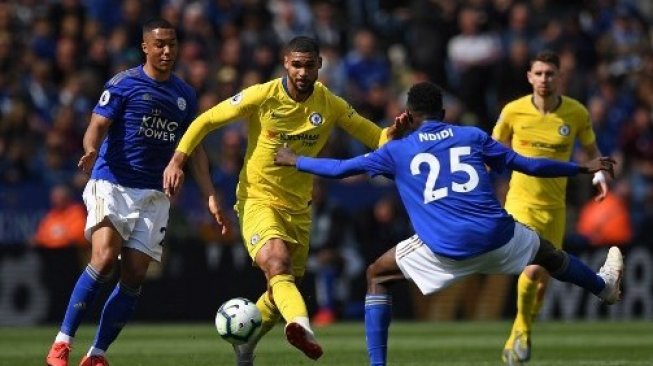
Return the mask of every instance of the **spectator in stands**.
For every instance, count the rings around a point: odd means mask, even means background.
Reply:
[[[76,246],[82,247],[89,246],[84,236],[84,230],[86,219],[86,211],[83,205],[73,199],[71,189],[64,184],[60,184],[53,187],[50,193],[50,209],[40,221],[35,235],[32,241],[32,244],[40,247],[54,249]]]
[[[487,93],[490,87],[492,79],[489,75],[501,54],[500,40],[496,35],[483,29],[484,14],[476,8],[466,7],[459,12],[458,23],[461,33],[451,38],[448,44],[448,57],[451,64],[452,74],[456,80],[450,80],[456,87],[459,96],[470,112],[474,115],[477,125],[487,131],[491,130],[491,119],[488,113],[488,108],[486,103]]]
[[[621,189],[615,189],[609,192],[601,203],[594,200],[587,201],[581,209],[577,227],[577,232],[587,239],[589,245],[609,247],[608,246],[629,244],[632,237],[632,227],[627,203],[623,196],[623,185]]]

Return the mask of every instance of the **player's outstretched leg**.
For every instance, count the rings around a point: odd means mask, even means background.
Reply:
[[[49,366],[68,366],[68,362],[73,340],[76,332],[83,318],[87,308],[92,304],[97,295],[100,288],[107,281],[107,276],[103,276],[89,264],[84,270],[79,277],[72,292],[60,330],[46,358],[46,364]]]

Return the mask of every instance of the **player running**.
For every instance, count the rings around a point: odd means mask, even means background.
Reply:
[[[244,165],[240,173],[235,209],[238,215],[244,243],[253,261],[266,275],[267,289],[256,302],[264,321],[259,337],[248,344],[234,347],[238,365],[253,365],[254,349],[259,339],[271,329],[281,317],[286,321],[285,334],[289,342],[311,359],[318,359],[323,353],[310,326],[305,302],[296,285],[304,275],[308,257],[313,177],[274,165],[273,157],[276,150],[286,144],[305,155],[315,156],[321,151],[335,127],[340,127],[370,148],[376,148],[392,138],[403,121],[398,119],[393,126],[384,130],[361,116],[345,101],[331,92],[317,80],[322,63],[317,42],[311,38],[301,36],[293,39],[287,45],[284,60],[285,76],[262,84],[255,85],[218,104],[198,117],[189,127],[164,173],[164,185],[167,193],[174,196],[183,182],[183,167],[189,155],[209,132],[234,121],[245,120],[248,124],[248,142]]]
[[[526,77],[533,88],[533,93],[508,103],[503,109],[492,134],[495,139],[507,146],[511,146],[517,153],[530,157],[544,157],[561,161],[569,161],[577,140],[590,160],[600,156],[588,111],[580,102],[559,93],[560,63],[559,57],[551,51],[542,51],[533,58]],[[520,222],[533,228],[560,250],[563,246],[566,217],[566,195],[567,177],[547,178],[534,177],[513,171],[504,209]],[[505,344],[501,359],[508,365],[520,365],[531,358],[531,333],[532,323],[539,311],[548,285],[549,273],[537,263],[526,267],[518,278],[517,293],[517,312],[510,335]],[[598,171],[592,182],[599,187],[598,201],[606,196],[608,189],[604,174]]]
[[[88,214],[85,231],[86,238],[92,242],[92,252],[90,262],[80,276],[72,292],[60,330],[46,358],[47,366],[67,366],[74,337],[83,317],[104,284],[109,280],[116,264],[120,265],[120,279],[104,305],[93,345],[82,359],[80,366],[108,366],[105,354],[133,313],[150,261],[161,259],[170,203],[163,191],[161,175],[181,136],[196,114],[197,102],[193,89],[172,73],[178,50],[175,28],[163,19],[154,19],[144,24],[142,48],[146,59],[145,64],[119,73],[108,82],[95,108],[83,139],[84,153],[78,164],[83,171],[92,174],[83,194]],[[197,181],[205,197],[209,210],[220,226],[223,222],[221,211],[208,171],[208,160],[203,149],[198,149],[193,158]],[[228,226],[224,225],[222,229],[225,234]]]

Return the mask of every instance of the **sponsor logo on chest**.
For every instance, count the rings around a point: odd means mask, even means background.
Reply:
[[[138,135],[157,140],[169,142],[176,142],[177,136],[177,131],[179,127],[179,123],[177,121],[173,121],[161,115],[161,109],[153,108],[150,114],[142,115],[141,123],[139,128]]]

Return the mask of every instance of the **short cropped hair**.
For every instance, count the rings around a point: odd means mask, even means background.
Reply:
[[[286,53],[294,52],[309,53],[314,53],[315,55],[319,55],[320,51],[318,42],[314,39],[306,36],[298,36],[289,41],[286,47]]]
[[[437,116],[442,113],[443,105],[443,93],[441,88],[437,85],[431,82],[421,82],[412,86],[408,92],[407,103],[408,108],[412,111],[421,113],[430,116]]]
[[[171,23],[164,19],[160,18],[152,18],[144,23],[142,30],[143,34],[150,32],[153,30],[158,28],[163,29],[173,29],[174,31],[174,27]]]
[[[538,53],[531,59],[530,64],[531,68],[535,62],[540,62],[552,64],[559,69],[560,67],[560,59],[558,55],[554,52],[549,50],[545,50]]]

